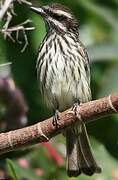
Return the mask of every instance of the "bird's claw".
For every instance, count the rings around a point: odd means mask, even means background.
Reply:
[[[80,105],[81,105],[78,101],[76,104],[75,102],[72,108],[73,113],[74,111],[75,116],[77,116],[79,120],[80,119],[81,121],[80,109]]]
[[[75,115],[77,115],[79,111],[80,105],[79,103],[74,103],[72,108],[72,112],[73,111]]]
[[[54,125],[57,129],[60,125],[59,123],[60,117],[59,116],[59,112],[60,111],[56,110],[54,115],[53,118],[53,123],[52,121],[53,127]]]

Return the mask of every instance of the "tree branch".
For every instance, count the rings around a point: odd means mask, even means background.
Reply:
[[[25,5],[31,6],[32,3],[27,1],[28,0],[1,0],[0,7],[0,21],[3,21],[4,22],[1,29],[0,28],[0,33],[3,34],[5,40],[6,39],[8,38],[13,41],[11,42],[16,42],[20,44],[24,44],[22,49],[21,52],[24,52],[26,48],[28,45],[28,38],[26,32],[26,31],[30,31],[35,29],[35,27],[29,27],[31,26],[27,27],[28,22],[29,23],[32,22],[32,21],[28,19],[21,23],[14,26],[11,26],[12,23],[11,22],[14,15],[16,16],[17,15],[14,10],[14,3],[15,1],[20,4],[22,5],[23,4],[27,4]],[[19,40],[20,35],[18,34],[22,33],[23,37],[23,40]],[[16,36],[14,39],[13,32],[15,32]]]
[[[0,15],[0,20],[2,20],[2,18],[3,18],[5,14],[8,10],[10,7],[10,5],[15,1],[13,0],[5,0],[3,5],[1,1]],[[20,4],[22,4],[23,3],[28,5],[32,5],[32,3],[25,0],[15,0]]]
[[[4,2],[4,6],[2,6],[2,8],[0,10],[0,20],[1,20],[8,9],[10,5],[13,1],[14,0],[7,0]]]
[[[63,130],[75,123],[76,123],[81,120],[87,123],[102,117],[110,115],[118,112],[118,94],[112,94],[114,95],[110,95],[101,99],[88,102],[81,105],[79,111],[79,115],[80,119],[78,119],[71,110],[72,109],[68,109],[67,111],[60,113],[60,119],[59,124],[61,125],[57,128],[53,126],[52,122],[52,118],[46,119],[48,120],[43,121],[31,126],[16,130],[5,133],[1,133],[0,136],[0,154],[2,154],[11,151],[31,145],[41,142],[43,142],[47,141],[58,134]]]

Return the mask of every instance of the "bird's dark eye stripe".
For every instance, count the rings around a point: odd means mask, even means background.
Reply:
[[[61,21],[62,20],[66,20],[67,19],[66,16],[62,15],[54,14],[52,14],[52,17],[57,20]]]
[[[46,11],[48,15],[49,15],[55,19],[61,21],[62,20],[66,20],[68,18],[66,16],[59,14],[53,12],[47,9],[44,11]]]

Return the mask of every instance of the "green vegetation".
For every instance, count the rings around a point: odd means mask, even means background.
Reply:
[[[74,13],[80,25],[80,38],[87,48],[89,54],[91,65],[91,84],[93,99],[103,97],[118,91],[118,0],[76,0],[75,1],[67,0],[53,1],[52,0],[32,1],[34,5],[43,4],[49,4],[54,2],[58,2],[68,6]],[[45,34],[45,28],[43,20],[38,16],[30,11],[27,6],[15,3],[14,10],[17,14],[12,20],[11,25],[16,25],[30,18],[33,22],[29,24],[36,27],[36,29],[32,31],[27,31],[28,43],[26,50],[22,53],[23,44],[14,43],[10,40],[4,40],[3,35],[0,33],[0,63],[12,62],[11,68],[12,76],[16,84],[21,90],[23,93],[28,106],[28,121],[27,125],[33,124],[52,115],[43,104],[39,94],[35,69],[37,50]],[[65,156],[64,137],[60,135],[51,141],[51,145],[57,150],[61,160],[56,160],[54,155],[48,146],[44,145],[44,144],[33,147],[35,148],[5,154],[1,156],[0,167],[0,173],[4,172],[10,175],[13,180],[23,179],[32,180],[68,180],[65,169]],[[88,177],[82,176],[75,179],[82,180],[107,180],[118,179],[118,115],[112,115],[114,116],[107,117],[102,120],[93,122],[87,125],[89,134],[91,137],[91,141],[96,158],[103,170],[101,174],[94,175],[93,177]],[[19,40],[24,42],[23,33],[20,32],[19,36]],[[1,132],[4,128],[0,126]],[[13,33],[13,37],[15,38],[15,33]],[[8,125],[11,124],[9,119]],[[0,27],[2,28],[2,21]],[[8,158],[12,160],[5,160]],[[0,108],[2,106],[0,102]]]

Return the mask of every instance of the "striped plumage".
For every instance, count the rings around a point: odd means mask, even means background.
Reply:
[[[57,110],[62,111],[68,108],[73,106],[74,103],[78,101],[82,103],[91,100],[90,79],[90,74],[89,61],[88,56],[86,50],[82,44],[79,39],[79,31],[78,24],[71,12],[67,8],[62,6],[58,4],[49,6],[43,6],[38,8],[34,7],[31,7],[32,10],[39,14],[44,18],[46,25],[47,33],[43,41],[39,51],[37,62],[37,72],[38,82],[40,82],[40,86],[44,100],[46,105],[53,110]],[[95,173],[100,172],[100,169],[97,165],[93,157],[88,140],[86,129],[84,124],[81,122],[78,128],[72,127],[67,129],[65,133],[66,134],[67,148],[67,162],[68,160],[67,171],[69,176],[77,176],[82,172],[88,175],[91,175]]]
[[[39,80],[45,100],[46,104],[51,108],[55,109],[59,107],[59,110],[62,111],[72,106],[72,105],[78,98],[81,102],[85,102],[89,100],[90,100],[91,96],[90,85],[90,76],[89,71],[88,60],[84,51],[82,47],[78,41],[76,36],[71,36],[74,34],[63,34],[63,37],[61,34],[57,34],[54,30],[50,30],[52,31],[46,37],[40,50],[39,53],[37,64],[37,72]],[[51,36],[50,38],[50,34],[52,34]],[[82,62],[85,61],[84,63]]]

